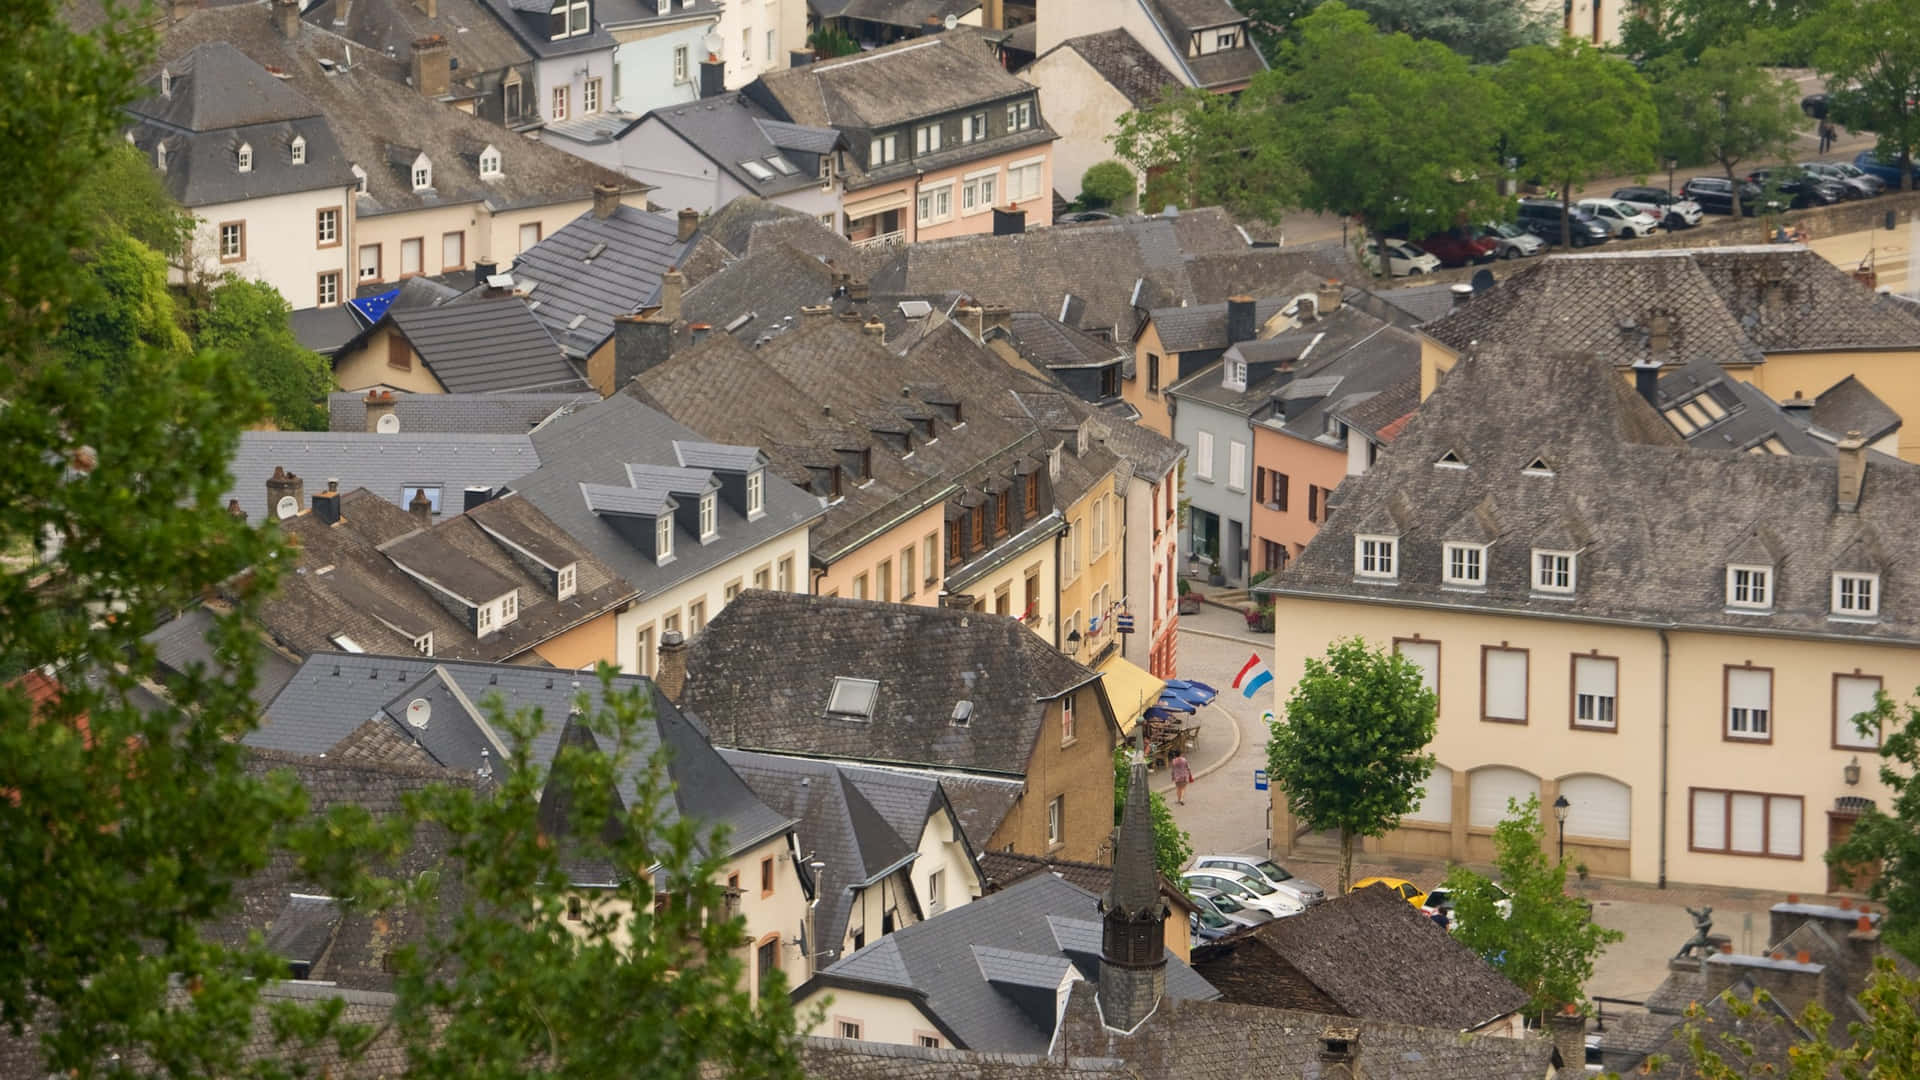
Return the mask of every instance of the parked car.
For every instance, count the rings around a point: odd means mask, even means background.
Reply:
[[[1273,915],[1248,907],[1231,895],[1218,890],[1208,889],[1194,889],[1187,894],[1198,903],[1211,908],[1230,922],[1235,928],[1257,926],[1272,921]]]
[[[1209,868],[1182,872],[1182,885],[1190,889],[1212,889],[1228,894],[1246,906],[1279,917],[1298,914],[1304,907],[1289,894],[1283,894],[1263,881],[1226,868]]]
[[[1697,176],[1687,180],[1682,188],[1682,194],[1697,204],[1707,213],[1732,214],[1735,188],[1732,182],[1723,177]],[[1738,189],[1742,215],[1752,216],[1757,212],[1764,193],[1757,185],[1742,181]],[[1770,201],[1768,209],[1778,209],[1778,203]]]
[[[1557,199],[1522,199],[1518,205],[1518,225],[1552,246],[1562,241],[1562,205]],[[1567,208],[1567,228],[1574,248],[1604,243],[1610,235],[1610,231],[1590,214],[1576,206]]]
[[[1901,186],[1901,171],[1898,162],[1888,162],[1879,158],[1874,150],[1869,149],[1861,152],[1854,158],[1852,164],[1862,171],[1879,179],[1890,189],[1898,190]],[[1911,163],[1908,171],[1912,173]]]
[[[1653,217],[1664,227],[1669,229],[1697,226],[1703,218],[1704,212],[1699,204],[1683,194],[1673,194],[1664,189],[1647,186],[1634,186],[1616,190],[1611,194],[1613,198],[1634,206]]]
[[[1829,93],[1821,92],[1808,95],[1802,98],[1800,105],[1803,112],[1807,117],[1815,119],[1825,119],[1828,115],[1830,104]]]
[[[1454,911],[1454,898],[1451,890],[1442,885],[1429,890],[1422,906],[1423,910],[1443,926],[1451,930],[1458,930],[1458,924]],[[1512,901],[1509,895],[1499,884],[1489,882],[1495,897],[1495,905],[1502,919],[1512,917]]]
[[[1189,916],[1190,933],[1194,940],[1203,942],[1217,940],[1243,928],[1241,924],[1234,922],[1203,898],[1191,897],[1197,910]]]
[[[1615,236],[1630,238],[1651,236],[1658,228],[1658,220],[1634,206],[1621,200],[1608,198],[1582,199],[1576,206],[1590,213]]]
[[[1496,246],[1493,242],[1482,239],[1465,227],[1443,232],[1431,234],[1420,241],[1420,247],[1440,260],[1443,267],[1460,267],[1491,262],[1496,256]]]
[[[1056,219],[1057,224],[1086,223],[1114,220],[1116,215],[1108,211],[1096,210],[1087,210],[1065,214]]]
[[[1246,875],[1259,878],[1284,893],[1292,894],[1303,906],[1312,906],[1326,900],[1326,892],[1321,886],[1313,882],[1293,875],[1283,867],[1270,859],[1247,855],[1214,854],[1200,856],[1194,860],[1193,869],[1220,867],[1235,870]]]
[[[1747,179],[1764,190],[1770,188],[1786,198],[1790,208],[1796,209],[1819,205],[1829,205],[1843,200],[1848,196],[1839,185],[1813,176],[1796,167],[1789,166],[1756,170],[1748,175]]]
[[[1547,245],[1539,238],[1514,224],[1489,223],[1475,228],[1476,236],[1494,243],[1497,257],[1504,259],[1512,259],[1536,255],[1545,251]]]
[[[1400,277],[1437,272],[1443,266],[1439,259],[1416,245],[1404,240],[1389,238],[1384,240],[1388,253],[1387,269],[1390,276]],[[1380,259],[1379,246],[1373,239],[1365,244],[1363,262],[1371,269],[1378,269]]]
[[[1811,175],[1840,185],[1850,199],[1872,198],[1881,194],[1886,190],[1884,181],[1848,163],[1808,162],[1800,167]]]
[[[1426,894],[1410,881],[1398,878],[1376,876],[1365,878],[1353,883],[1349,891],[1355,892],[1375,884],[1384,884],[1417,908],[1422,908]]]

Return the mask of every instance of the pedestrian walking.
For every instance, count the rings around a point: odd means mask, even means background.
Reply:
[[[1176,801],[1178,805],[1184,805],[1184,791],[1193,781],[1193,776],[1190,764],[1183,750],[1170,762],[1171,777],[1176,789]]]
[[[1830,120],[1822,119],[1819,125],[1819,136],[1820,140],[1819,153],[1823,155],[1828,153],[1835,139],[1835,129]]]

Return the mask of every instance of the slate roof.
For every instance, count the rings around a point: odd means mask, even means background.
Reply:
[[[652,110],[641,122],[650,119],[670,130],[756,196],[769,197],[820,185],[820,156],[846,144],[839,132],[831,127],[798,125],[782,121],[746,95],[735,92]],[[757,175],[744,166],[752,161],[764,175]]]
[[[941,772],[928,774],[936,778],[958,817],[968,841],[976,851],[985,851],[994,834],[1024,793],[1024,781],[1017,779]],[[910,772],[904,768],[889,771]]]
[[[282,85],[310,101],[338,141],[340,168],[356,163],[367,175],[367,193],[357,197],[355,213],[359,218],[480,202],[497,211],[587,200],[596,183],[613,184],[628,192],[646,191],[646,186],[426,96],[406,84],[408,65],[305,21],[294,39],[281,38],[263,4],[194,9],[164,28],[158,47],[159,61],[171,65],[203,44],[226,43],[258,64],[274,66],[288,76]],[[432,188],[414,192],[408,170],[391,160],[402,154],[410,164],[414,151],[426,153],[432,164]],[[502,175],[483,179],[478,170],[479,151],[490,144],[501,155]],[[309,135],[309,159],[314,160],[313,137]]]
[[[614,37],[605,27],[604,0],[594,3],[589,10],[592,16],[590,33],[554,40],[548,32],[547,8],[510,0],[480,0],[513,35],[523,47],[535,57],[540,59],[568,56],[613,49],[616,43]]]
[[[793,992],[799,1002],[818,990],[855,989],[912,999],[957,1048],[1027,1054],[1045,1052],[1053,1035],[1054,988],[1072,972],[1084,979],[1098,978],[1101,927],[1098,897],[1053,875],[1036,875],[1002,892],[989,895],[930,919],[898,930],[824,968]],[[1217,992],[1170,952],[1166,954],[1166,984],[1169,1001],[1216,998]]]
[[[203,607],[197,607],[184,612],[145,635],[143,640],[153,647],[158,665],[158,674],[164,680],[187,675],[194,664],[203,664],[208,672],[218,674],[228,667],[216,654],[206,635],[215,626],[216,614]],[[297,669],[297,662],[285,656],[262,641],[254,651],[255,685],[249,693],[256,704],[263,706],[275,696]]]
[[[858,252],[846,238],[803,212],[750,195],[741,195],[711,212],[700,223],[695,239],[718,245],[727,260],[754,254],[765,245],[789,246],[824,259],[830,259],[843,268],[850,267]],[[690,284],[699,280],[689,271],[688,276]]]
[[[1079,1080],[1084,1077],[1105,1078],[1134,1078],[1140,1075],[1120,1061],[1076,1058],[1057,1061],[1042,1054],[1016,1054],[929,1048],[864,1041],[809,1037],[801,1046],[801,1060],[806,1075],[817,1080],[1057,1080]]]
[[[1162,345],[1168,353],[1176,354],[1185,352],[1225,348],[1233,343],[1228,337],[1227,320],[1228,304],[1224,302],[1152,309],[1150,314]],[[1291,296],[1256,297],[1255,303],[1254,326],[1257,331],[1291,302]]]
[[[223,499],[238,499],[250,522],[264,521],[269,513],[266,482],[277,466],[304,478],[307,498],[325,489],[328,478],[339,479],[343,492],[363,488],[401,507],[410,489],[419,486],[440,486],[442,516],[460,511],[464,490],[470,487],[495,489],[538,468],[541,459],[528,435],[428,433],[381,435],[364,432],[364,419],[357,430],[326,432],[244,431],[229,466],[231,485]]]
[[[1337,415],[1353,430],[1378,442],[1390,441],[1389,426],[1415,412],[1419,407],[1419,376],[1417,372],[1389,384],[1374,395],[1336,410]]]
[[[1363,1019],[1469,1031],[1525,1008],[1527,995],[1431,920],[1383,885],[1332,898],[1292,918],[1276,920],[1206,949],[1208,957],[1194,956],[1195,969],[1221,990],[1224,999],[1238,1004],[1285,1007],[1299,1000],[1287,983],[1296,977],[1310,984],[1343,1015]]]
[[[700,716],[719,745],[880,763],[931,766],[1004,776],[1024,776],[1040,731],[1047,702],[1100,676],[1056,651],[1016,619],[967,611],[748,590],[715,617],[690,647],[683,706]],[[839,676],[879,682],[870,722],[836,718],[826,711],[835,681]],[[972,701],[972,719],[963,727],[951,722],[956,703]]]
[[[1844,434],[1857,431],[1871,443],[1902,427],[1903,419],[1856,376],[1851,375],[1818,394],[1811,412],[1812,422],[1829,432]]]
[[[530,311],[526,300],[517,296],[471,300],[432,307],[389,310],[386,318],[413,347],[431,373],[449,393],[576,391],[587,389],[587,382],[562,353],[545,325]]]
[[[261,726],[242,740],[249,746],[280,752],[281,759],[328,757],[366,722],[391,726],[420,746],[442,767],[471,777],[481,770],[508,768],[506,732],[489,720],[489,700],[495,694],[507,710],[539,710],[545,726],[532,740],[531,760],[545,767],[559,749],[577,694],[598,695],[598,682],[591,674],[513,665],[440,660],[416,656],[328,653],[312,656],[268,708]],[[653,716],[639,726],[634,760],[643,761],[663,747],[671,786],[660,806],[666,824],[683,819],[729,826],[729,853],[745,850],[787,829],[793,822],[761,801],[719,756],[697,728],[650,680],[622,674],[613,681],[616,694],[638,688],[651,702]],[[408,705],[417,698],[429,704],[426,727],[415,727],[408,720]],[[623,777],[622,796],[632,805],[634,774]]]
[[[1920,468],[1870,453],[1858,510],[1836,511],[1836,460],[1689,448],[1606,361],[1576,355],[1484,349],[1455,366],[1371,471],[1342,485],[1339,510],[1288,569],[1262,589],[1289,595],[1335,596],[1509,612],[1781,634],[1814,634],[1867,641],[1911,641],[1920,636],[1920,614],[1907,601],[1907,589],[1919,589],[1906,526],[1920,505]],[[1445,589],[1441,582],[1442,545],[1470,520],[1492,533],[1485,591]],[[1882,603],[1878,622],[1830,619],[1831,573],[1842,565],[1873,565],[1881,575]],[[1765,615],[1727,611],[1725,565],[1752,557],[1756,546],[1774,561],[1774,609]],[[1399,534],[1399,577],[1394,584],[1367,584],[1354,576],[1354,534]],[[1532,594],[1529,561],[1533,546],[1579,551],[1574,594],[1554,597]],[[1523,474],[1536,459],[1550,466],[1551,476]],[[1451,449],[1466,468],[1435,466]]]
[[[322,308],[307,308],[292,310],[288,315],[289,327],[301,345],[330,359],[356,336],[362,327],[346,304]]]
[[[1549,1040],[1466,1035],[1457,1031],[1212,1001],[1165,999],[1137,1030],[1127,1035],[1107,1029],[1100,1019],[1094,985],[1074,985],[1068,999],[1054,1052],[1078,1056],[1121,1058],[1143,1075],[1168,1080],[1242,1080],[1247,1076],[1324,1077],[1329,1073],[1319,1059],[1321,1036],[1330,1029],[1357,1029],[1353,1075],[1375,1080],[1536,1080],[1550,1074],[1553,1046]]]
[[[1719,995],[1704,1003],[1703,1033],[1708,1042],[1737,1074],[1753,1076],[1789,1074],[1794,1046],[1810,1037],[1787,1008],[1776,999],[1757,1004],[1753,1012],[1744,1018],[1736,1015],[1731,1004]],[[1660,1068],[1641,1071],[1639,1075],[1675,1079],[1697,1075],[1686,1039],[1686,1024],[1676,1024],[1649,1051],[1665,1058]],[[1755,984],[1744,977],[1727,989],[1738,999],[1750,1001],[1755,994]],[[1736,1041],[1729,1043],[1722,1040],[1731,1035]]]
[[[399,422],[401,435],[426,434],[523,435],[554,416],[600,400],[598,393],[587,391],[570,393],[562,392],[443,394],[395,394],[393,414]],[[365,433],[365,393],[336,391],[328,396],[330,430],[341,433]]]
[[[514,285],[569,358],[581,362],[612,335],[614,319],[657,303],[663,274],[682,260],[690,245],[677,239],[677,221],[628,206],[619,206],[606,219],[585,213],[518,255],[513,266]]]
[[[981,852],[979,860],[982,870],[988,877],[991,891],[1004,890],[1034,874],[1049,873],[1096,895],[1105,895],[1113,885],[1113,867],[1109,865],[1023,854],[1007,850],[994,851]],[[1160,875],[1160,896],[1172,906],[1188,912],[1198,910],[1182,887]]]
[[[342,636],[367,652],[416,653],[415,641],[429,637],[432,657],[503,661],[530,653],[535,647],[632,599],[636,591],[522,499],[504,496],[425,529],[407,512],[360,488],[341,495],[341,521],[331,527],[309,512],[277,523],[298,548],[298,564],[261,608],[259,621],[277,643],[300,656],[342,648]],[[484,635],[476,633],[472,605],[490,603],[512,591],[517,597],[518,616]],[[575,593],[559,600],[553,572],[525,556],[528,549],[550,551],[549,560],[568,559],[576,566]]]
[[[1184,49],[1176,48],[1175,55],[1191,74],[1195,85],[1206,88],[1225,87],[1245,82],[1267,67],[1265,59],[1251,41],[1243,15],[1226,0],[1150,0],[1148,7],[1175,43],[1186,43],[1194,32],[1209,28],[1239,26],[1241,39],[1235,48],[1199,55],[1187,55]]]
[[[1384,301],[1404,311],[1419,324],[1424,324],[1446,315],[1455,306],[1451,283],[1429,285],[1382,289],[1377,295]]]
[[[716,499],[716,538],[701,544],[682,532],[671,561],[663,565],[626,538],[613,523],[593,511],[581,489],[584,484],[632,488],[628,465],[683,467],[682,449],[711,442],[694,431],[627,395],[616,395],[546,424],[531,436],[542,460],[541,467],[513,481],[510,487],[647,598],[818,519],[820,503],[769,470],[764,483],[764,514],[750,521],[727,497]]]
[[[1064,324],[1048,316],[1031,312],[1015,312],[1010,315],[1008,331],[1011,342],[1022,357],[1044,368],[1069,368],[1102,367],[1131,358],[1131,349]]]
[[[1071,49],[1137,108],[1145,108],[1156,104],[1168,90],[1184,85],[1125,28],[1116,29],[1070,38],[1054,47]]]
[[[462,96],[461,83],[470,84],[466,94],[472,94],[476,77],[531,62],[532,57],[500,20],[478,0],[435,0],[432,18],[413,0],[319,0],[304,9],[303,18],[410,65],[415,41],[437,34],[446,40],[453,58],[450,74],[455,96]]]
[[[809,11],[818,18],[842,17],[880,23],[921,33],[927,29],[929,17],[937,22],[949,14],[959,17],[980,8],[980,0],[809,0]]]
[[[1392,326],[1358,304],[1343,302],[1340,307],[1314,319],[1311,307],[1302,305],[1300,322],[1262,339],[1239,343],[1226,350],[1221,361],[1200,369],[1167,389],[1169,394],[1185,402],[1197,402],[1253,419],[1292,436],[1332,447],[1343,445],[1337,437],[1326,434],[1325,414],[1349,404],[1356,404],[1408,374],[1418,374],[1420,342],[1411,332]],[[1247,362],[1247,386],[1242,390],[1226,386],[1222,378],[1228,359]],[[1256,301],[1256,324],[1264,313],[1291,301]]]

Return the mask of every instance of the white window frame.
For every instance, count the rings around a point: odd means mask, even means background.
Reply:
[[[476,633],[482,635],[490,631],[493,625],[493,616],[494,610],[492,604],[483,604],[478,607],[476,617]]]
[[[1050,846],[1063,844],[1064,807],[1063,803],[1064,795],[1053,797],[1047,804],[1047,841]]]
[[[783,593],[792,591],[792,557],[782,557],[776,564],[775,575],[775,581],[776,589]]]
[[[1483,587],[1486,583],[1488,544],[1444,543],[1443,548],[1443,579],[1446,584],[1479,587]]]
[[[1231,491],[1243,493],[1247,490],[1247,443],[1229,439],[1229,447],[1227,489]]]
[[[764,469],[755,469],[748,473],[746,479],[746,502],[748,518],[756,518],[764,512]]]
[[[556,591],[557,599],[564,600],[570,598],[575,592],[577,585],[577,566],[569,565],[558,570],[556,574]]]
[[[600,111],[600,103],[602,80],[597,77],[585,79],[583,83],[582,108],[582,115],[594,115]]]
[[[290,160],[292,165],[304,165],[306,161],[306,141],[303,136],[296,135],[290,143]]]
[[[999,168],[995,166],[963,175],[961,210],[962,216],[970,216],[986,212],[992,209],[996,202],[999,189]]]
[[[1769,610],[1772,605],[1772,567],[1742,564],[1729,564],[1726,570],[1726,603],[1729,608],[1748,610]]]
[[[324,208],[316,212],[316,246],[331,246],[339,242],[339,230],[340,210],[336,208]]]
[[[518,614],[517,591],[513,591],[506,594],[499,600],[500,622],[504,624],[515,620]]]
[[[1577,728],[1612,731],[1617,730],[1618,714],[1619,664],[1617,658],[1593,655],[1577,655],[1573,656],[1573,708],[1572,725]],[[1583,666],[1605,665],[1611,668],[1611,693],[1603,693],[1597,684],[1583,677]]]
[[[218,247],[220,258],[227,260],[240,259],[244,253],[244,223],[230,223],[219,225]]]
[[[1075,742],[1077,730],[1073,695],[1070,693],[1062,698],[1061,742],[1063,746]]]
[[[704,542],[711,540],[717,533],[717,511],[715,494],[708,492],[700,496],[698,508],[700,539]]]
[[[1880,575],[1876,573],[1837,572],[1832,575],[1832,590],[1831,611],[1835,616],[1876,617],[1878,610]]]
[[[675,84],[686,84],[689,80],[690,65],[688,46],[682,45],[674,47],[672,60],[673,68],[672,77]]]
[[[1693,851],[1756,857],[1799,859],[1804,858],[1806,816],[1803,796],[1727,789],[1691,788],[1689,792],[1689,849]],[[1749,805],[1759,799],[1761,844],[1756,848],[1735,847],[1734,832],[1736,805]],[[1795,803],[1799,827],[1790,838],[1790,846],[1775,835],[1775,803]],[[1702,801],[1719,803],[1717,818],[1721,825],[1719,837],[1706,844],[1700,842]]]
[[[656,562],[663,563],[673,558],[673,521],[671,511],[661,514],[656,521]]]
[[[1007,166],[1008,174],[1007,190],[1009,201],[1015,203],[1039,197],[1043,181],[1042,172],[1045,159],[1042,155],[1010,162]],[[1030,176],[1033,182],[1033,190],[1029,192],[1023,179]]]
[[[961,143],[969,143],[986,140],[989,136],[990,131],[986,112],[982,111],[970,115],[961,121]]]
[[[922,187],[916,197],[916,223],[921,226],[936,225],[953,219],[953,199],[955,184],[951,179],[939,183]]]
[[[921,125],[915,128],[915,155],[937,153],[942,147],[942,127],[938,122]]]
[[[1577,586],[1577,553],[1547,549],[1534,549],[1532,553],[1533,561],[1533,588],[1536,592],[1555,594],[1572,594]]]
[[[1354,572],[1357,577],[1385,580],[1396,579],[1398,562],[1397,549],[1398,537],[1357,533],[1354,538]]]
[[[1196,433],[1196,449],[1195,474],[1198,479],[1212,482],[1214,477],[1214,439],[1211,431],[1201,430]]]
[[[316,305],[323,307],[339,304],[340,299],[340,275],[338,271],[326,271],[317,276]]]
[[[253,151],[250,143],[242,142],[237,151],[237,171],[241,173],[250,173],[253,168]]]
[[[497,150],[490,147],[479,156],[479,170],[482,178],[495,178],[501,175],[501,156]]]
[[[432,171],[430,162],[422,160],[415,163],[411,171],[412,189],[417,192],[429,189],[432,185]]]
[[[1724,677],[1723,733],[1727,740],[1738,741],[1771,742],[1773,734],[1771,723],[1775,690],[1773,679],[1775,674],[1771,669],[1738,667],[1727,665]],[[1750,704],[1736,704],[1735,674],[1765,676],[1768,699],[1763,707]]]
[[[1017,102],[1010,103],[1006,108],[1007,130],[1012,133],[1030,129],[1034,126],[1034,115],[1033,100],[1028,98]]]
[[[359,247],[358,276],[360,281],[372,281],[380,279],[382,271],[382,244],[364,244]],[[372,253],[372,261],[369,266],[368,253]]]
[[[877,168],[890,164],[897,160],[897,133],[889,133],[876,136],[870,141],[869,152],[869,168]]]

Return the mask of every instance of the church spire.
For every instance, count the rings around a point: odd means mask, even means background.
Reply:
[[[1097,995],[1105,1025],[1120,1031],[1132,1031],[1154,1011],[1165,990],[1165,920],[1168,908],[1159,891],[1159,878],[1154,859],[1154,843],[1145,757],[1136,752],[1130,769],[1126,801],[1116,841],[1111,886],[1101,902],[1103,918],[1103,951]]]

